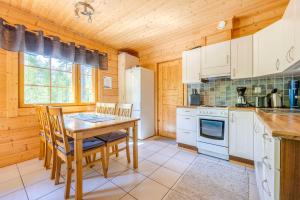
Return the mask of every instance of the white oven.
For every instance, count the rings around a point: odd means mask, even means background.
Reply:
[[[229,148],[228,150],[229,142],[228,113],[228,109],[222,108],[208,108],[199,108],[197,120],[197,145],[199,153],[206,154],[216,157],[228,160],[229,158]]]

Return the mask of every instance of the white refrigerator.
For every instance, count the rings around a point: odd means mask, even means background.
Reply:
[[[138,139],[145,139],[150,137],[154,135],[154,130],[155,132],[154,125],[154,72],[150,70],[138,66],[132,68],[126,69],[125,83],[126,85],[125,95],[126,103],[133,103],[133,110],[132,117],[140,118],[140,121],[138,123]]]

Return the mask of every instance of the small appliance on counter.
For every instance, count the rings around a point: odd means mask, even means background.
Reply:
[[[255,107],[258,108],[264,108],[268,107],[267,97],[266,96],[262,96],[260,97],[256,97],[255,100]]]
[[[236,107],[248,107],[252,106],[250,104],[246,102],[245,98],[244,94],[245,96],[245,92],[247,88],[245,87],[238,87],[236,88],[238,95],[237,100]]]
[[[192,94],[190,96],[190,105],[193,106],[200,106],[201,101],[200,99],[200,95],[197,91],[197,89],[192,89]]]
[[[282,108],[283,106],[282,99],[282,95],[278,93],[278,92],[277,88],[275,88],[271,91],[272,92],[267,95],[268,107],[277,108]]]
[[[299,103],[300,98],[299,93],[299,81],[293,80],[291,81],[289,81],[289,100],[290,108],[300,108]]]

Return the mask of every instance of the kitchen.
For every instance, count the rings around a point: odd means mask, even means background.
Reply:
[[[200,199],[245,200],[298,200],[300,196],[300,55],[300,0],[231,0],[202,1],[134,0],[111,1],[79,0],[46,1],[30,0],[18,1],[0,0],[0,86],[1,90],[0,115],[0,200],[20,199],[55,199],[192,200]]]

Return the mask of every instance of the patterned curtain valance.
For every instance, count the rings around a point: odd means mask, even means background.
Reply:
[[[26,52],[40,55],[49,56],[54,58],[66,60],[73,63],[89,65],[104,70],[108,69],[108,57],[106,53],[100,53],[96,50],[89,50],[82,46],[76,46],[74,42],[67,43],[60,41],[60,38],[55,36],[44,36],[44,33],[41,31],[32,31],[26,30],[26,27],[22,25],[11,25],[7,23],[4,19],[0,18],[0,48],[10,51],[19,52]]]

